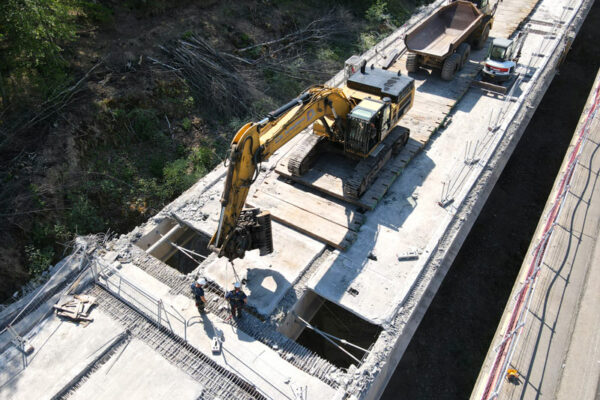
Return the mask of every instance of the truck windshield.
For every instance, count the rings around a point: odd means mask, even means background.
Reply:
[[[506,50],[506,48],[502,47],[493,46],[490,52],[490,57],[492,60],[499,61],[504,61]]]

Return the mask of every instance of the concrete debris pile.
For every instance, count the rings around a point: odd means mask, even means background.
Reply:
[[[96,298],[89,295],[75,295],[71,296],[62,296],[58,303],[53,306],[57,315],[78,322],[83,321],[86,325],[94,319],[89,317],[90,310],[95,303],[96,305]]]

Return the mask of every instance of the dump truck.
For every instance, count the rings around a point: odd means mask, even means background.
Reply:
[[[497,6],[491,7],[489,0],[469,1],[457,0],[441,7],[429,17],[411,29],[405,36],[404,40],[408,53],[406,61],[406,69],[410,72],[415,72],[422,66],[441,70],[442,79],[450,81],[469,59],[471,47],[479,50],[484,47],[493,23],[493,19]]]
[[[341,88],[315,84],[296,98],[270,113],[260,121],[247,123],[237,132],[232,141],[227,172],[221,202],[221,211],[218,227],[209,244],[209,249],[230,259],[243,258],[246,250],[259,249],[261,255],[268,254],[273,251],[269,211],[255,208],[244,208],[250,187],[260,173],[260,164],[291,139],[309,127],[313,126],[313,132],[295,146],[288,168],[295,174],[301,174],[308,169],[318,153],[327,152],[339,153],[356,162],[354,169],[344,182],[344,190],[350,196],[359,196],[368,188],[387,161],[408,142],[409,130],[396,124],[412,106],[415,88],[413,79],[395,72],[366,66],[364,61],[358,70],[351,68],[352,74]]]

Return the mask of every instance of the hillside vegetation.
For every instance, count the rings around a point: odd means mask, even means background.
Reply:
[[[126,233],[169,203],[224,158],[231,136],[246,121],[260,117],[301,92],[307,85],[324,82],[341,69],[346,58],[369,48],[403,22],[423,0],[351,1],[320,0],[191,1],[183,0],[4,0],[0,5],[0,247],[0,302],[8,300],[25,282],[38,279],[47,268],[62,258],[75,235],[100,232]]]

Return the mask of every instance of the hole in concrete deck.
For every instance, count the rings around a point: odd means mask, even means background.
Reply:
[[[186,274],[192,271],[208,256],[210,252],[207,248],[210,237],[194,230],[187,226],[179,224],[173,219],[167,218],[160,223],[151,231],[138,240],[135,244],[150,254],[155,257],[181,272]]]
[[[296,314],[316,328],[323,332],[344,340],[361,348],[369,350],[382,330],[380,326],[372,324],[332,302],[325,299],[311,291],[307,291],[299,302],[295,310]],[[358,364],[355,360],[329,341],[322,335],[313,330],[297,324],[296,328],[284,333],[293,338],[300,344],[318,354],[338,367],[347,368],[352,364]],[[331,337],[332,341],[346,350],[360,361],[365,356],[365,352]]]

